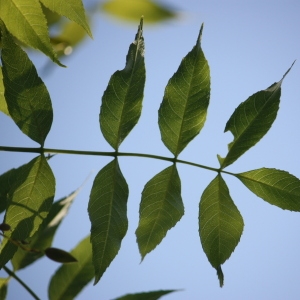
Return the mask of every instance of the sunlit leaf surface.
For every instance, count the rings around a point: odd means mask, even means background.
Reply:
[[[283,209],[294,211],[300,211],[300,180],[294,176],[285,171],[274,169],[264,168],[254,170],[234,175],[243,182],[243,184],[259,197],[263,199],[271,204],[279,207]]]
[[[6,102],[4,95],[4,87],[3,82],[2,67],[0,67],[0,111],[4,113],[9,116],[9,114]]]
[[[118,160],[115,159],[104,167],[97,175],[94,181],[89,200],[88,211],[91,223],[91,240],[93,252],[93,263],[95,270],[95,284],[99,281],[105,271],[117,254],[121,246],[121,242],[127,231],[128,226],[127,211],[128,187],[119,167]]]
[[[226,124],[225,131],[231,131],[235,139],[228,146],[229,151],[225,158],[218,157],[221,167],[224,168],[231,164],[250,148],[256,144],[268,131],[276,118],[279,107],[281,91],[281,85],[285,76],[288,74],[293,65],[292,65],[284,75],[282,79],[278,82],[273,84],[265,90],[260,91],[252,95],[238,106]]]
[[[136,231],[137,241],[142,259],[159,244],[166,235],[168,230],[175,226],[178,221],[180,220],[184,213],[184,208],[181,196],[181,184],[176,165],[172,165],[156,175],[146,184],[142,193],[142,199],[140,205],[140,218],[138,227]]]
[[[202,195],[199,207],[199,233],[203,249],[206,254],[209,261],[213,267],[217,270],[217,274],[220,282],[220,286],[222,286],[224,280],[221,266],[230,256],[239,242],[241,237],[244,225],[242,217],[239,211],[232,200],[227,186],[221,175],[218,175],[206,188]]]
[[[159,124],[162,140],[168,149],[176,156],[186,147],[189,142],[197,136],[204,125],[206,118],[210,95],[210,72],[208,64],[201,47],[201,39],[203,26],[202,24],[196,44],[193,48],[182,61],[176,73],[172,76],[167,85],[162,103],[159,110]]]
[[[142,34],[143,19],[141,22],[134,42],[130,45],[126,60],[126,65],[124,69],[120,71],[116,71],[111,77],[107,87],[102,98],[102,102],[99,119],[102,133],[109,144],[116,150],[138,121],[141,113],[144,87],[145,83],[144,45],[144,40]]]

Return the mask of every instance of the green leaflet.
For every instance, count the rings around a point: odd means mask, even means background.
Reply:
[[[6,299],[7,291],[8,284],[9,280],[9,278],[0,278],[0,300],[4,300]]]
[[[227,186],[221,175],[217,175],[215,178],[207,187],[203,192],[199,206],[199,229],[200,237],[203,249],[206,254],[209,261],[213,267],[217,270],[217,274],[220,282],[221,287],[223,284],[223,275],[221,266],[230,256],[239,242],[241,237],[244,225],[242,217],[239,211],[232,200]]]
[[[55,179],[47,161],[44,156],[39,156],[30,161],[30,162],[15,170],[11,179],[13,183],[8,193],[8,205],[4,220],[5,223],[11,225],[11,231],[7,231],[5,235],[14,240],[20,242],[32,237],[48,214],[52,204],[55,191]],[[0,255],[0,269],[12,258],[18,247],[6,239],[3,239]]]
[[[43,146],[44,142],[52,124],[53,116],[52,106],[50,97],[46,87],[38,75],[34,66],[24,51],[19,46],[14,43],[12,38],[8,32],[2,27],[2,45],[1,58],[3,66],[2,70],[3,74],[3,81],[5,89],[5,96],[8,109],[11,116],[22,132],[38,143]]]
[[[208,64],[201,47],[201,39],[203,28],[202,24],[196,44],[193,48],[182,61],[176,73],[170,79],[166,87],[164,97],[159,110],[159,119],[158,121],[162,139],[166,147],[177,157],[180,153],[195,136],[198,135],[204,125],[206,118],[210,95],[210,72]]]
[[[137,22],[143,14],[145,17],[145,22],[153,23],[157,23],[176,17],[176,13],[170,7],[164,6],[160,3],[147,0],[125,0],[127,1],[121,0],[111,0],[104,2],[101,6],[102,10],[112,15],[113,16],[126,21],[130,21]]]
[[[128,226],[127,213],[128,186],[119,167],[118,160],[115,159],[105,166],[97,175],[94,181],[90,196],[88,207],[88,211],[91,223],[91,240],[93,252],[93,263],[95,270],[95,284],[99,281],[105,271],[117,254],[120,248],[122,240],[126,234]]]
[[[78,263],[69,264],[65,264],[60,267],[52,277],[49,285],[48,294],[50,300],[70,300],[74,299],[87,284],[91,281],[94,276],[94,270],[92,260],[92,249],[90,241],[90,236],[86,236],[71,252],[72,256],[77,257]]]
[[[277,206],[283,209],[294,211],[300,211],[300,180],[294,176],[285,171],[278,170],[276,169],[263,168],[254,170],[234,175],[249,189],[255,194],[259,197],[273,205]]]
[[[259,91],[251,96],[237,107],[227,123],[224,132],[231,131],[235,139],[228,146],[228,152],[225,158],[223,158],[218,155],[218,159],[222,168],[224,168],[235,161],[244,153],[258,142],[268,131],[276,118],[279,107],[281,91],[281,85],[285,77],[293,66],[294,62],[280,81],[271,85],[270,87],[265,90]]]
[[[57,229],[66,215],[70,206],[77,195],[79,190],[77,190],[68,196],[61,199],[53,203],[49,212],[46,218],[41,225],[38,230],[33,236],[30,240],[30,242],[27,246],[33,249],[43,250],[47,248],[51,247],[53,239]],[[30,252],[24,250],[19,247],[11,261],[14,269],[14,271],[24,268],[34,262],[38,259],[43,256],[42,252],[38,253]]]
[[[176,290],[158,290],[160,291],[155,291],[140,293],[133,294],[129,294],[113,299],[116,300],[156,300],[162,297],[162,296],[178,291]]]
[[[9,116],[9,114],[6,102],[4,95],[4,88],[3,81],[2,68],[0,65],[0,111],[4,113]]]
[[[84,8],[81,0],[62,1],[60,0],[40,0],[41,4],[42,3],[48,8],[52,11],[58,13],[56,14],[62,15],[75,22],[83,28],[88,33],[91,38],[92,34],[86,18]]]
[[[136,231],[137,241],[142,259],[158,245],[166,235],[168,230],[175,226],[178,221],[180,220],[184,213],[184,208],[181,196],[181,184],[176,166],[175,164],[165,169],[156,175],[146,184],[142,193],[142,198],[139,211],[140,217],[138,227]]]
[[[144,87],[145,83],[144,45],[144,40],[142,34],[143,24],[143,20],[142,18],[134,42],[130,45],[126,60],[126,65],[124,69],[120,71],[116,71],[111,77],[106,90],[103,95],[99,119],[101,131],[109,144],[116,150],[136,124],[138,121],[141,113]]]
[[[50,43],[46,21],[46,19],[44,15],[40,4],[38,0],[0,0],[0,17],[11,34],[23,43],[29,46],[41,51],[59,65],[63,66],[56,57],[56,53],[54,52]]]

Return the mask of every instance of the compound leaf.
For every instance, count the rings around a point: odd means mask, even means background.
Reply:
[[[95,270],[95,284],[99,281],[105,271],[117,254],[120,248],[122,240],[126,234],[128,226],[127,213],[128,186],[119,167],[118,160],[115,159],[104,167],[97,175],[94,181],[91,192],[88,207],[88,211],[91,223],[91,240],[93,252],[93,262]]]
[[[252,95],[238,106],[228,121],[225,128],[225,132],[231,131],[235,139],[228,146],[229,150],[225,158],[218,157],[221,167],[224,168],[231,164],[250,148],[256,144],[268,131],[276,118],[279,107],[281,91],[281,85],[285,77],[293,66],[294,62],[280,81],[271,85],[270,87],[265,90],[260,91]]]
[[[87,33],[88,33],[91,38],[92,34],[88,23],[85,14],[84,8],[81,0],[64,1],[58,0],[40,0],[46,7],[52,11],[58,13],[56,14],[62,15],[75,22],[83,28],[84,28]]]
[[[116,71],[111,77],[106,90],[103,95],[99,119],[101,131],[109,144],[116,150],[136,124],[138,121],[141,113],[143,96],[145,81],[144,46],[144,41],[142,33],[143,25],[143,20],[142,18],[134,42],[130,45],[126,60],[126,65],[124,69],[120,71]]]
[[[94,270],[92,260],[92,247],[90,241],[90,236],[87,236],[70,252],[72,256],[76,257],[79,263],[69,264],[65,264],[60,267],[52,277],[49,285],[48,294],[50,300],[70,300],[74,299],[83,288],[91,281],[94,276]]]
[[[146,184],[142,193],[142,198],[139,211],[140,217],[138,227],[136,231],[137,241],[142,259],[158,245],[166,235],[168,230],[175,226],[178,221],[180,220],[184,213],[184,208],[181,196],[181,184],[176,166],[175,164],[165,169],[156,175]]]
[[[13,172],[14,178],[10,178],[13,180],[13,184],[8,193],[8,204],[4,220],[4,223],[10,225],[12,231],[8,231],[4,234],[10,239],[18,243],[25,241],[27,239],[32,237],[48,214],[51,208],[55,191],[55,178],[44,156],[39,156],[28,163],[17,169]],[[17,245],[6,238],[5,237],[1,245],[0,260],[0,269],[6,264],[8,260],[12,258],[18,247]]]
[[[0,18],[4,23],[9,32],[20,41],[25,44],[41,51],[59,65],[64,67],[58,60],[56,54],[53,50],[50,42],[46,20],[39,1],[37,0],[0,0]]]
[[[3,74],[3,81],[5,89],[5,96],[7,105],[10,115],[21,130],[24,133],[32,139],[42,145],[43,145],[47,135],[51,127],[53,119],[53,114],[51,100],[46,87],[40,77],[39,77],[35,68],[25,52],[19,46],[15,44],[10,34],[1,25],[2,31],[2,45],[1,58],[3,66],[2,70]]]
[[[230,256],[239,242],[241,237],[244,225],[242,217],[239,211],[232,200],[227,186],[221,175],[217,175],[213,181],[206,188],[202,195],[199,207],[199,233],[203,249],[206,254],[209,261],[213,267],[217,270],[217,274],[220,282],[220,286],[222,286],[224,280],[221,266]]]
[[[294,176],[285,171],[274,169],[264,168],[254,170],[234,175],[243,182],[243,184],[255,194],[259,197],[273,205],[277,206],[283,209],[294,211],[300,211],[300,180]]]
[[[202,24],[196,44],[193,48],[182,61],[178,69],[169,81],[166,87],[164,97],[159,110],[159,124],[162,140],[167,148],[176,156],[186,147],[189,142],[197,136],[204,125],[206,118],[210,95],[210,72],[208,64],[201,47],[201,39],[203,28]]]

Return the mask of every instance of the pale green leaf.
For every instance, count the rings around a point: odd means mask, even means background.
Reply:
[[[5,89],[5,96],[8,109],[11,116],[20,129],[29,137],[43,146],[46,137],[52,125],[53,115],[52,106],[50,96],[45,85],[37,73],[36,69],[24,51],[19,46],[15,44],[9,33],[2,28],[2,45],[1,58],[3,66],[2,70],[3,74],[3,81]]]
[[[145,17],[145,22],[152,23],[156,23],[171,19],[176,17],[176,13],[172,8],[157,2],[152,1],[148,0],[109,0],[111,1],[106,1],[101,5],[101,9],[105,12],[119,19],[127,21],[136,22],[139,20],[142,15]]]
[[[128,226],[127,211],[128,187],[119,167],[118,160],[115,159],[104,167],[97,175],[94,181],[90,196],[88,207],[88,211],[91,223],[91,240],[93,252],[93,263],[95,270],[95,278],[94,285],[98,282],[107,268],[115,257],[120,249],[122,240],[126,234]]]
[[[68,196],[61,199],[53,203],[49,212],[46,218],[40,226],[39,229],[33,236],[30,240],[30,242],[27,246],[33,249],[41,250],[51,247],[54,236],[59,226],[66,215],[70,206],[77,195],[79,190],[77,190]],[[11,261],[15,271],[24,268],[32,263],[44,255],[43,252],[37,252],[39,253],[25,251],[19,247]]]
[[[0,18],[4,22],[6,27],[10,33],[20,41],[25,44],[41,51],[48,56],[55,62],[61,66],[64,66],[58,60],[55,53],[52,48],[50,42],[46,20],[44,15],[39,0],[0,0]]]
[[[300,180],[294,176],[285,171],[274,169],[264,168],[258,169],[234,175],[242,181],[244,185],[259,197],[273,205],[277,206],[283,209],[294,211],[300,211]]]
[[[223,284],[223,275],[221,266],[230,256],[239,242],[242,234],[244,225],[242,217],[239,211],[232,200],[227,186],[221,175],[217,175],[215,178],[207,187],[203,192],[199,206],[199,233],[203,249],[211,265],[217,270],[217,274],[220,282],[221,287]]]
[[[7,291],[8,284],[9,280],[9,278],[0,278],[0,300],[4,300],[6,299]]]
[[[14,241],[21,242],[32,237],[48,214],[51,208],[55,191],[55,178],[44,156],[39,156],[21,167],[15,170],[11,179],[13,183],[8,193],[8,205],[4,220],[5,223],[11,226],[11,231],[7,231],[5,235]],[[13,256],[17,249],[16,245],[4,238],[1,246],[0,259],[0,268],[2,268]]]
[[[3,82],[2,67],[0,67],[0,111],[4,113],[9,116],[9,113],[6,102],[4,95],[4,87]]]
[[[142,198],[139,211],[140,217],[138,227],[136,231],[137,241],[142,259],[158,245],[166,235],[168,230],[175,226],[178,221],[180,220],[184,213],[184,208],[181,196],[181,184],[176,166],[175,164],[165,169],[156,175],[146,184],[142,193]]]
[[[276,118],[279,107],[281,91],[281,85],[285,77],[293,66],[294,62],[280,81],[271,85],[270,87],[265,90],[260,91],[252,95],[238,106],[228,121],[225,128],[225,132],[231,131],[235,139],[228,146],[228,152],[225,158],[218,157],[221,167],[224,168],[231,164],[250,148],[256,144],[268,131],[271,127]]]
[[[186,147],[189,142],[197,136],[204,125],[206,118],[210,95],[210,72],[208,64],[201,47],[201,40],[203,25],[202,24],[196,44],[193,48],[182,61],[178,69],[169,81],[166,87],[164,97],[159,110],[159,124],[162,140],[168,149],[177,157],[182,150]]]
[[[163,296],[177,291],[178,290],[160,290],[158,291],[145,292],[141,293],[129,294],[113,299],[116,300],[155,300],[159,299]]]
[[[86,17],[84,8],[81,0],[64,1],[58,0],[40,0],[44,5],[52,11],[58,13],[56,14],[62,15],[73,21],[82,27],[88,33],[91,38],[92,34]]]
[[[116,71],[111,77],[107,87],[102,98],[102,102],[99,119],[102,133],[109,144],[116,150],[136,124],[138,121],[141,113],[143,96],[145,81],[144,46],[144,40],[142,34],[143,21],[142,18],[134,42],[130,45],[126,60],[126,65],[124,69],[120,71]]]
[[[91,281],[94,276],[94,270],[92,260],[92,247],[90,241],[90,235],[84,239],[70,252],[73,256],[77,258],[78,263],[70,264],[66,264],[61,266],[52,277],[49,285],[48,294],[50,300],[70,300],[74,299],[87,284]]]

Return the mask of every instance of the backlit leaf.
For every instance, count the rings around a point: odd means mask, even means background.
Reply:
[[[55,190],[55,179],[51,170],[44,156],[40,156],[35,158],[30,162],[15,170],[13,179],[12,177],[13,184],[8,193],[8,207],[3,221],[11,226],[11,231],[6,232],[5,235],[14,240],[20,242],[32,237],[48,214],[52,204]],[[0,256],[0,268],[2,268],[13,256],[17,249],[16,245],[4,238],[2,242]]]
[[[221,266],[230,256],[239,242],[241,237],[244,225],[242,217],[239,211],[232,200],[227,186],[221,175],[217,175],[213,181],[207,186],[202,195],[199,207],[199,233],[203,249],[206,254],[209,261],[213,267],[217,270],[217,274],[220,282],[220,286],[222,286],[224,280]]]
[[[41,51],[48,56],[55,62],[61,66],[64,66],[57,60],[56,54],[53,50],[50,42],[46,20],[44,15],[39,0],[0,0],[0,16],[9,32],[20,41],[25,44]]]
[[[93,263],[95,270],[95,284],[99,281],[105,271],[117,254],[121,246],[121,242],[125,235],[128,227],[127,212],[128,186],[119,167],[118,160],[115,159],[104,167],[97,175],[94,181],[89,200],[88,211],[91,223],[91,240],[93,252]]]
[[[151,23],[155,23],[164,21],[176,17],[175,11],[161,3],[156,2],[148,0],[110,0],[105,2],[101,5],[101,9],[105,12],[115,17],[126,21],[137,22],[143,14],[145,17],[145,22]]]
[[[158,290],[160,291],[155,291],[140,293],[133,294],[129,294],[113,299],[116,300],[155,300],[159,299],[163,296],[177,291],[178,290]]]
[[[136,124],[138,121],[141,113],[143,96],[145,81],[144,46],[144,39],[142,34],[143,24],[142,18],[134,42],[130,45],[126,60],[126,65],[124,69],[120,71],[116,71],[111,77],[107,87],[102,98],[102,102],[99,119],[102,133],[109,144],[116,150]]]
[[[208,64],[201,47],[201,39],[203,28],[202,24],[196,44],[193,48],[182,61],[178,69],[169,81],[166,87],[164,97],[159,110],[159,124],[162,140],[168,149],[177,157],[182,150],[186,147],[189,142],[197,136],[204,125],[206,118],[210,95],[210,72]]]
[[[75,22],[83,28],[84,28],[87,33],[92,37],[92,34],[86,18],[84,8],[81,0],[64,1],[58,0],[40,0],[46,7],[60,15],[62,15]]]
[[[52,125],[53,115],[51,100],[46,87],[40,77],[39,77],[35,68],[25,52],[19,46],[15,44],[9,33],[2,28],[2,45],[1,58],[3,66],[2,70],[3,74],[3,81],[5,89],[5,96],[8,109],[11,116],[20,129],[29,137],[43,146],[46,137]]]
[[[0,278],[0,300],[4,300],[6,299],[7,291],[8,284],[9,280],[9,278]]]
[[[2,68],[0,65],[0,111],[4,113],[9,116],[9,114],[6,102],[4,95],[4,88],[3,81]]]
[[[279,107],[281,91],[281,85],[285,77],[293,66],[294,62],[280,81],[271,85],[270,87],[265,90],[260,91],[252,95],[238,106],[228,121],[225,128],[225,132],[231,131],[235,139],[228,146],[228,152],[225,158],[218,157],[221,167],[224,168],[231,164],[250,148],[256,144],[268,131],[276,118]]]
[[[142,199],[140,205],[140,211],[139,209],[140,218],[138,227],[136,231],[137,241],[142,259],[158,245],[166,235],[168,230],[175,226],[178,221],[180,220],[184,213],[184,208],[181,196],[181,184],[176,165],[174,164],[156,175],[146,184],[142,193]]]
[[[94,270],[92,260],[92,247],[90,241],[90,235],[84,239],[70,252],[73,256],[77,258],[78,263],[72,264],[65,264],[60,267],[52,277],[50,283],[48,291],[49,299],[52,300],[70,300],[74,299],[81,290],[93,279],[94,275]]]
[[[259,197],[273,205],[277,206],[283,209],[294,211],[300,211],[300,180],[294,176],[285,171],[274,169],[263,168],[234,175],[242,181],[244,185]]]
[[[68,196],[61,199],[53,203],[49,212],[46,218],[40,226],[39,229],[33,236],[30,240],[28,247],[42,251],[40,252],[29,252],[19,248],[18,249],[11,261],[15,271],[24,268],[32,263],[44,255],[43,250],[47,248],[51,247],[54,236],[59,226],[66,215],[70,206],[77,195],[79,190],[77,190]]]

